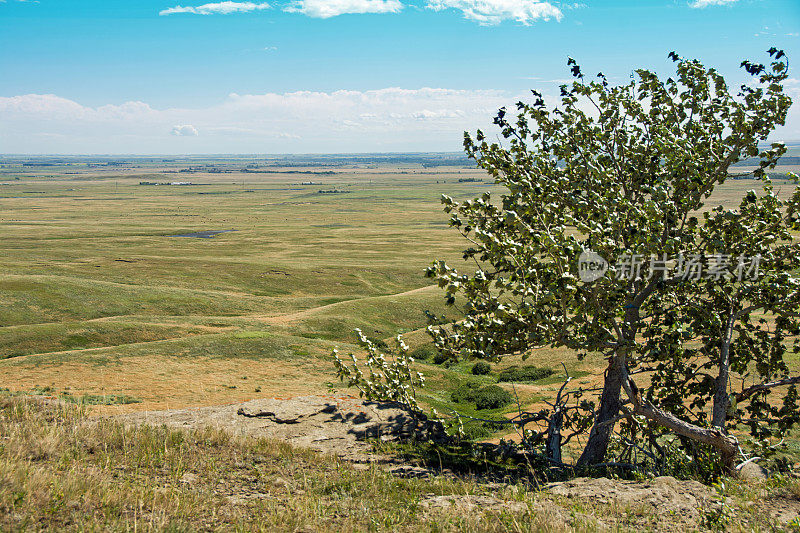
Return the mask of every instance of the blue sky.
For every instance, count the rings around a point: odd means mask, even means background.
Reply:
[[[668,76],[671,66],[666,54],[672,50],[719,68],[733,82],[744,79],[737,66],[744,57],[764,61],[769,46],[783,48],[794,62],[800,62],[800,2],[793,0],[585,0],[579,3],[532,0],[288,0],[207,2],[200,0],[80,1],[60,0],[5,0],[0,7],[0,153],[272,153],[276,152],[459,151],[463,130],[486,126],[497,106],[513,103],[534,87],[555,96],[559,81],[567,77],[566,57],[575,57],[588,73],[601,71],[623,83],[634,68],[648,67]],[[775,138],[800,139],[800,114],[794,109],[787,125]],[[800,100],[800,76],[795,69],[789,88]]]

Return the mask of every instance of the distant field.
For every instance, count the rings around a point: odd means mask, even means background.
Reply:
[[[426,343],[424,309],[455,317],[422,273],[434,258],[460,264],[464,241],[448,225],[438,199],[443,192],[461,200],[498,188],[481,172],[467,167],[455,156],[441,165],[428,156],[397,160],[266,161],[213,160],[47,161],[45,167],[10,158],[0,159],[0,386],[19,392],[45,388],[55,394],[124,396],[141,402],[94,407],[101,412],[219,404],[260,397],[320,393],[334,386],[329,355],[331,348],[352,349],[355,326],[374,338],[387,339],[404,332],[412,348]],[[450,390],[470,371],[467,363],[448,368],[425,364],[432,385],[423,398],[433,406],[448,406]],[[563,360],[572,374],[583,375],[603,363],[595,357],[581,362],[564,350],[540,350],[527,363],[559,368]],[[745,190],[759,187],[753,180],[732,180],[721,187],[711,203],[736,204]],[[557,386],[558,377],[516,388],[523,402],[532,402]],[[233,230],[208,238],[175,236],[220,230]],[[785,181],[775,182],[783,196],[795,187]],[[189,182],[193,185],[149,185],[140,183]]]
[[[325,391],[332,376],[328,354],[334,345],[350,348],[356,327],[379,339],[425,326],[424,309],[445,313],[439,293],[428,285],[422,271],[435,258],[457,259],[461,243],[440,208],[439,196],[446,192],[465,199],[491,187],[477,171],[456,167],[440,167],[424,162],[315,167],[258,165],[242,173],[241,163],[197,162],[177,164],[157,162],[123,164],[58,162],[36,167],[2,160],[0,166],[0,370],[0,386],[18,390],[46,387],[75,394],[130,394],[143,402],[108,409],[141,409],[224,403],[254,397]],[[172,236],[213,230],[235,230],[208,238]],[[139,185],[143,182],[192,182],[196,185]],[[205,165],[203,171],[175,172]],[[458,183],[468,177],[479,181]]]

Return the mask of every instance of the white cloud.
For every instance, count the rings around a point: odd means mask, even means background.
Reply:
[[[329,18],[344,14],[385,13],[399,13],[404,7],[402,3],[398,0],[296,0],[284,9],[288,12],[298,12],[314,18]]]
[[[240,12],[247,12],[257,10],[264,10],[270,8],[270,4],[263,2],[261,3],[247,2],[224,1],[216,3],[209,3],[194,7],[189,6],[185,7],[179,5],[174,7],[162,10],[158,14],[163,16],[172,14],[185,13],[205,15],[216,14],[228,14]]]
[[[85,108],[77,103],[67,99],[51,94],[28,94],[17,96],[0,98],[0,113],[16,113],[32,115],[43,115],[55,118],[63,118],[74,117],[76,118],[84,112]]]
[[[131,101],[118,105],[106,105],[95,108],[84,107],[74,101],[51,94],[30,94],[11,97],[0,97],[0,117],[20,115],[30,117],[33,119],[90,121],[103,122],[126,119],[133,117],[140,118],[154,113],[153,109],[147,104],[139,101]]]
[[[463,131],[485,128],[490,132],[492,117],[499,107],[510,106],[527,95],[493,90],[462,90],[438,88],[386,88],[366,91],[343,90],[326,92],[303,91],[284,93],[232,94],[215,105],[195,109],[177,108],[156,109],[141,101],[91,107],[54,95],[25,95],[0,98],[0,146],[5,153],[181,153],[186,151],[185,136],[192,136],[192,149],[199,153],[274,153],[290,151],[308,152],[413,151],[460,151]]]
[[[171,129],[171,134],[177,136],[198,136],[198,130],[194,126],[190,125],[176,125]]]
[[[423,110],[412,113],[410,117],[420,120],[447,119],[461,118],[465,115],[463,111],[457,109],[453,110],[446,109],[434,110],[423,109]]]
[[[690,7],[695,8],[705,8],[711,6],[716,6],[734,4],[738,0],[694,0],[689,3]]]
[[[32,94],[0,98],[0,151],[7,153],[186,153],[188,139],[194,153],[369,152],[394,151],[460,151],[463,132],[481,128],[489,134],[497,131],[490,123],[498,107],[506,106],[512,112],[515,101],[530,101],[530,94],[491,90],[465,90],[438,88],[402,89],[397,87],[365,91],[343,90],[328,92],[299,91],[286,93],[232,94],[214,105],[198,108],[171,107],[159,109],[138,101],[92,107],[55,95]],[[800,106],[792,106],[785,126],[775,132],[774,138],[800,139]],[[800,81],[791,78],[785,83],[786,91],[794,98],[800,98]],[[555,103],[559,99],[545,96],[546,102]]]
[[[536,0],[427,0],[427,7],[433,10],[438,11],[449,9],[454,9],[462,11],[465,18],[476,21],[482,25],[495,25],[505,20],[514,20],[527,26],[538,20],[548,20],[553,19],[560,21],[563,15],[559,8],[548,2]]]

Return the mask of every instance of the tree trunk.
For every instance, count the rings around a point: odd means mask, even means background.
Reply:
[[[619,414],[621,406],[620,398],[623,381],[627,375],[625,370],[626,360],[626,353],[618,352],[611,359],[605,375],[604,387],[601,395],[599,410],[585,447],[577,463],[579,467],[603,462],[614,426],[611,421]]]
[[[728,406],[730,401],[728,393],[729,369],[729,343],[723,343],[720,356],[720,361],[719,374],[715,381],[715,391],[713,399],[712,425],[724,432],[727,415]]]
[[[561,405],[557,404],[548,424],[548,435],[546,443],[546,451],[547,457],[559,463],[562,461],[561,450],[561,431],[563,423],[563,413]]]
[[[733,330],[734,318],[733,308],[731,308],[729,314],[725,330],[723,334],[720,346],[719,373],[715,381],[715,390],[713,399],[712,422],[713,426],[720,429],[720,431],[725,432],[725,426],[730,399],[728,393],[728,387],[730,368],[730,347]]]

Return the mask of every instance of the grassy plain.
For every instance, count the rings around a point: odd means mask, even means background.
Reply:
[[[463,200],[497,188],[483,173],[454,159],[446,165],[430,165],[430,159],[412,156],[392,158],[226,159],[159,159],[59,158],[32,160],[8,158],[0,160],[0,386],[19,393],[45,387],[55,395],[133,397],[138,403],[96,406],[95,413],[222,404],[260,397],[278,397],[321,392],[342,386],[333,379],[330,348],[353,349],[354,328],[359,327],[370,337],[387,340],[402,332],[413,347],[426,343],[424,310],[455,317],[456,310],[444,308],[440,291],[425,279],[422,270],[436,258],[460,265],[464,243],[441,210],[439,196],[444,193]],[[422,399],[439,408],[450,406],[450,392],[469,372],[469,363],[446,368],[422,363],[431,380]],[[596,356],[580,362],[568,351],[542,349],[527,362],[558,369],[563,361],[571,372],[585,385],[595,381],[604,362]],[[736,205],[744,190],[759,186],[753,180],[731,180],[718,190],[711,204]],[[535,383],[515,386],[524,403],[534,402],[557,387],[560,375]],[[210,238],[175,236],[215,230],[230,230]],[[788,194],[794,187],[781,181],[781,194]],[[171,182],[192,182],[188,185],[164,185]]]
[[[442,192],[461,200],[498,188],[479,171],[456,164],[423,167],[417,156],[384,160],[255,162],[242,159],[192,160],[0,159],[0,391],[0,457],[0,527],[10,529],[109,530],[326,530],[537,531],[727,527],[730,531],[777,528],[769,512],[796,502],[798,482],[787,480],[757,488],[726,479],[724,518],[717,507],[700,508],[699,522],[668,520],[649,506],[612,504],[555,497],[522,484],[488,484],[471,477],[400,478],[375,465],[363,468],[274,441],[241,440],[216,431],[175,432],[163,427],[134,429],[91,415],[232,403],[250,399],[345,391],[332,375],[330,349],[355,350],[353,328],[387,342],[399,332],[413,348],[426,344],[424,309],[456,319],[458,311],[444,306],[440,290],[423,277],[423,270],[435,258],[459,265],[465,243],[449,225],[438,200]],[[419,362],[429,378],[421,400],[443,412],[452,405],[451,392],[467,379],[493,384],[493,378],[470,376],[471,361],[445,366]],[[598,383],[605,362],[595,355],[580,361],[565,349],[537,349],[526,363],[559,370],[563,362],[579,384]],[[553,376],[513,387],[524,405],[534,405],[557,389],[563,378],[560,370]],[[719,189],[709,205],[736,205],[744,192],[759,185],[751,180],[731,180]],[[501,502],[500,508],[428,507],[435,498]],[[61,397],[80,406],[27,400],[28,393]],[[212,238],[175,236],[231,229]],[[189,181],[191,185],[145,185],[140,182]],[[794,186],[776,181],[781,196],[791,193]],[[511,406],[487,414],[500,415],[517,409]],[[512,357],[500,367],[521,363]],[[460,411],[479,414],[462,404]]]
[[[338,168],[270,168],[269,172],[175,172],[197,163],[167,164],[144,162],[100,167],[80,162],[38,167],[3,161],[0,189],[0,385],[19,392],[39,386],[77,394],[129,394],[143,401],[107,409],[144,409],[225,403],[255,397],[325,391],[331,378],[328,354],[335,344],[347,349],[357,326],[373,337],[386,338],[423,327],[425,309],[444,313],[440,295],[423,276],[423,270],[433,258],[457,259],[460,241],[448,227],[437,198],[445,192],[465,198],[492,186],[478,182],[457,183],[459,178],[484,176],[465,168],[424,169],[419,165]],[[236,230],[209,239],[172,236],[207,230]],[[139,185],[143,182],[191,181],[197,185]]]

